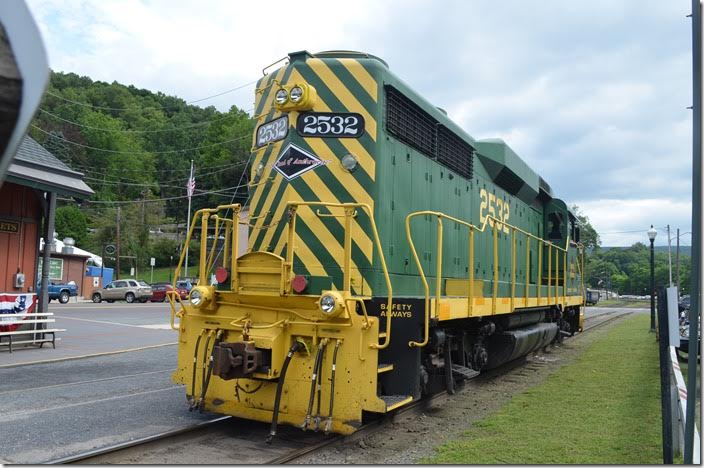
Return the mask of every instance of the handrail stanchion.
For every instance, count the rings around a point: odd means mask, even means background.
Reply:
[[[437,219],[437,248],[436,271],[436,296],[434,312],[435,312],[435,318],[439,317],[440,309],[440,301],[442,290],[442,266],[443,244],[443,226],[442,217],[438,216]]]
[[[547,293],[548,305],[550,305],[552,300],[552,243],[547,243],[548,251],[548,274],[547,289]]]
[[[516,253],[516,229],[511,226],[511,288],[510,309],[511,313],[514,310],[515,296],[516,270],[517,268]]]
[[[498,250],[498,234],[497,223],[495,220],[492,225],[493,227],[493,278],[492,301],[492,315],[496,313],[496,305],[498,294],[499,261]]]
[[[217,241],[219,236],[220,222],[220,218],[218,215],[212,216],[215,220],[214,233],[213,240],[210,251],[208,255],[206,267],[206,274],[211,271],[211,269],[214,263],[215,258],[214,258],[217,245]],[[205,234],[207,240],[207,230]]]
[[[207,247],[207,239],[208,219],[211,214],[207,212],[202,215],[201,222],[200,256],[199,261],[199,272],[198,285],[203,285],[207,284],[206,277],[205,279],[206,274],[205,267],[206,269]]]
[[[524,302],[524,306],[528,307],[529,290],[530,278],[530,237],[526,235],[526,254],[524,276],[525,283]]]
[[[567,305],[567,280],[568,274],[567,267],[568,263],[567,258],[567,252],[563,252],[563,257],[563,307]],[[568,241],[569,243],[569,238]]]
[[[543,261],[543,252],[545,245],[543,240],[539,239],[537,243],[538,252],[537,273],[537,305],[540,306],[542,293],[542,283]]]
[[[354,208],[346,208],[345,211],[344,234],[344,251],[343,274],[343,291],[351,291],[351,233],[352,217],[354,213]]]
[[[237,207],[233,209],[232,228],[231,237],[232,235],[231,247],[232,251],[231,260],[231,290],[237,294],[239,290],[238,261],[239,247],[239,219],[240,205],[237,205]]]
[[[555,300],[555,304],[559,304],[559,257],[560,253],[558,249],[555,249],[555,283],[554,290]]]
[[[468,269],[469,274],[468,295],[468,310],[470,317],[473,313],[474,293],[474,226],[469,225],[469,260]]]
[[[290,289],[290,276],[293,269],[294,255],[295,231],[298,203],[294,204],[289,204],[289,212],[288,235],[286,256],[286,260],[283,266],[281,290],[282,294],[287,294]]]
[[[232,224],[229,219],[224,219],[225,225],[225,230],[223,251],[222,266],[225,269],[227,265],[227,260],[230,254],[230,246],[231,238]]]
[[[411,217],[428,214],[431,212],[423,212],[418,212],[407,215],[405,222],[407,239],[410,249],[418,270],[423,286],[425,299],[424,314],[424,339],[420,342],[412,341],[408,342],[410,347],[423,347],[428,343],[429,337],[429,328],[430,300],[429,285],[423,269],[414,244],[411,237],[410,224]]]

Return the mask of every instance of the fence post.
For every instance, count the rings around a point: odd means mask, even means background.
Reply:
[[[660,377],[661,391],[662,427],[663,461],[664,464],[673,464],[673,449],[672,445],[673,441],[672,428],[672,411],[670,385],[670,370],[671,364],[669,354],[669,339],[666,291],[664,287],[658,288],[657,303],[659,342]]]

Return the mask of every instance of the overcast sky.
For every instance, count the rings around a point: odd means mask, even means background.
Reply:
[[[689,0],[579,1],[554,0],[472,1],[258,1],[26,0],[44,37],[51,69],[86,75],[96,80],[115,81],[196,100],[252,82],[261,76],[261,69],[292,51],[344,49],[364,51],[382,57],[398,76],[439,107],[475,138],[502,137],[569,204],[576,203],[602,235],[602,246],[629,245],[637,241],[647,242],[646,230],[654,223],[659,233],[655,244],[666,245],[665,224],[691,231],[691,92],[691,29]],[[198,103],[227,110],[232,104],[249,111],[253,100],[254,85]],[[692,237],[684,235],[681,242],[688,246]]]

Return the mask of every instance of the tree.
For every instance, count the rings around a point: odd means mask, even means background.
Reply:
[[[56,209],[55,220],[55,229],[60,239],[70,237],[74,239],[77,247],[84,247],[88,235],[86,215],[76,206],[69,205],[60,207]]]
[[[587,250],[595,250],[599,248],[601,243],[600,237],[598,233],[589,222],[589,218],[580,211],[578,205],[573,205],[572,209],[577,216],[580,227],[580,240]]]

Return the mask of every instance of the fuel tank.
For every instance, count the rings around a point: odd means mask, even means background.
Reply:
[[[537,323],[522,328],[507,330],[495,333],[489,338],[489,358],[487,364],[483,369],[489,369],[494,368],[502,364],[536,350],[550,343],[556,336],[558,332],[558,327],[556,323]]]

